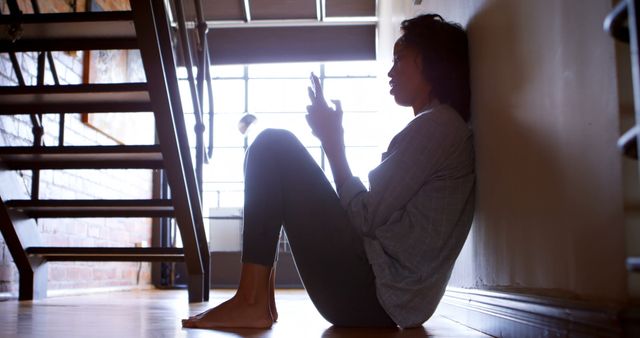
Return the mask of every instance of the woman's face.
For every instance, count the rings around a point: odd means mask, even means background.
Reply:
[[[395,102],[402,106],[412,106],[416,114],[430,102],[431,86],[424,78],[422,74],[422,59],[420,53],[410,46],[408,46],[400,41],[395,42],[394,51],[394,63],[388,74],[390,78],[389,84],[391,85],[390,93],[394,96]]]

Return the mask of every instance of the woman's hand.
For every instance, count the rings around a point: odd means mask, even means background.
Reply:
[[[344,149],[344,140],[342,122],[343,111],[339,100],[332,100],[335,106],[335,110],[329,107],[324,97],[323,89],[317,76],[311,74],[312,87],[308,88],[311,105],[307,106],[307,113],[306,118],[308,123],[311,128],[314,135],[319,138],[322,143],[323,147],[327,153],[334,153],[341,148]]]
[[[341,106],[340,101],[334,100],[335,109],[330,108],[326,102],[319,79],[312,73],[311,75],[312,87],[309,88],[309,94],[311,101],[311,105],[307,106],[308,115],[306,115],[307,121],[314,135],[319,138],[329,161],[334,179],[337,188],[342,187],[348,178],[352,176],[351,170],[346,158],[342,121],[343,112]]]

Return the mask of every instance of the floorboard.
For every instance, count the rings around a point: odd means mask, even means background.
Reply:
[[[212,293],[210,303],[188,304],[187,299],[187,292],[183,290],[144,290],[61,297],[52,297],[42,300],[21,302],[14,300],[0,302],[0,337],[46,337],[50,338],[91,337],[115,337],[119,338],[134,337],[272,337],[372,338],[381,337],[406,338],[429,337],[489,337],[437,314],[432,317],[422,328],[409,330],[386,330],[334,328],[318,314],[304,291],[298,290],[278,290],[276,294],[280,320],[269,330],[236,330],[218,331],[181,328],[180,319],[198,313],[227,299],[233,294],[230,290],[217,290]]]

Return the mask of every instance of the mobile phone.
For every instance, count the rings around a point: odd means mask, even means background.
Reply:
[[[317,92],[316,82],[317,76],[312,72],[310,75],[310,80],[311,84],[310,88],[314,95],[314,98]]]
[[[310,89],[313,94],[313,97],[314,103],[321,103],[326,104],[323,93],[323,90],[321,86],[319,78],[312,72],[310,76],[311,85]]]

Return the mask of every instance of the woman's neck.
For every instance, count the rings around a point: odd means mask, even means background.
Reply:
[[[414,112],[414,116],[416,116],[427,109],[427,108],[433,104],[436,100],[431,97],[431,95],[427,95],[416,101],[412,106]]]

